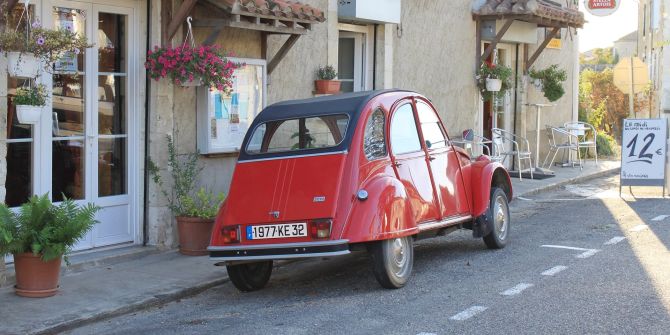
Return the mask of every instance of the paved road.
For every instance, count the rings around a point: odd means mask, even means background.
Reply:
[[[259,292],[241,294],[230,283],[207,291],[198,296],[161,307],[97,323],[75,330],[71,334],[326,334],[659,334],[670,334],[670,215],[670,201],[658,198],[640,198],[640,191],[626,201],[619,200],[617,178],[604,178],[581,185],[575,185],[528,199],[515,201],[511,207],[513,224],[510,244],[504,250],[488,251],[481,240],[472,239],[468,231],[460,231],[445,237],[420,241],[416,245],[414,272],[409,284],[401,290],[386,290],[379,287],[372,274],[365,253],[325,261],[302,261],[276,269],[268,288]],[[645,190],[648,196],[660,193],[660,189]],[[212,271],[226,271],[220,267]]]

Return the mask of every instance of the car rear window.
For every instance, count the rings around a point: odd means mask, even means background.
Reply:
[[[348,115],[344,114],[337,114],[312,117],[270,121],[259,125],[255,128],[246,148],[246,153],[252,155],[256,154],[290,152],[327,148],[338,146],[342,142],[345,137],[349,119]]]

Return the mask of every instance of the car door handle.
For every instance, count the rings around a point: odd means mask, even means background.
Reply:
[[[396,167],[399,167],[403,164],[397,161],[392,164]]]
[[[436,158],[432,156],[429,156],[429,160],[432,161],[434,161]]]

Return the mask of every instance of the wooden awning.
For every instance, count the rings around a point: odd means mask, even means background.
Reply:
[[[192,23],[193,27],[206,28],[211,29],[203,44],[210,44],[214,43],[223,29],[227,27],[260,31],[263,36],[262,54],[266,58],[268,34],[286,34],[290,36],[272,59],[268,63],[268,74],[272,72],[281,60],[297,41],[300,36],[309,32],[314,24],[326,21],[324,12],[318,8],[295,1],[279,0],[184,0],[172,18],[168,17],[171,10],[171,0],[162,0],[162,21],[170,24],[164,24],[162,41],[164,45],[174,36],[196,4],[207,9],[209,15],[205,18],[195,17]]]
[[[585,22],[584,15],[576,9],[568,7],[563,7],[554,2],[546,0],[488,0],[479,8],[473,9],[473,15],[476,20],[501,20],[512,19],[527,22],[535,23],[542,27],[577,28],[582,28]]]

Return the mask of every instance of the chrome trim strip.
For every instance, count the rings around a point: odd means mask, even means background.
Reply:
[[[423,223],[418,225],[419,231],[424,231],[438,228],[455,224],[469,220],[473,218],[470,214],[466,216],[461,216],[451,217],[440,221],[434,222]]]
[[[313,242],[284,243],[272,244],[248,245],[222,246],[210,246],[206,249],[209,251],[227,251],[264,249],[272,249],[291,248],[308,247],[329,246],[342,244],[346,244],[350,241],[344,239],[342,240],[333,240]]]
[[[255,162],[262,161],[266,161],[282,159],[288,159],[308,157],[317,156],[333,155],[342,154],[347,154],[349,150],[343,150],[341,151],[330,152],[322,153],[307,154],[299,155],[291,155],[275,157],[267,158],[252,159],[248,160],[238,161],[238,164]]]
[[[280,255],[254,256],[228,257],[210,257],[209,259],[213,261],[235,261],[258,260],[279,260],[286,259],[307,258],[337,256],[349,254],[351,253],[348,249],[343,251],[320,253],[302,254]]]

